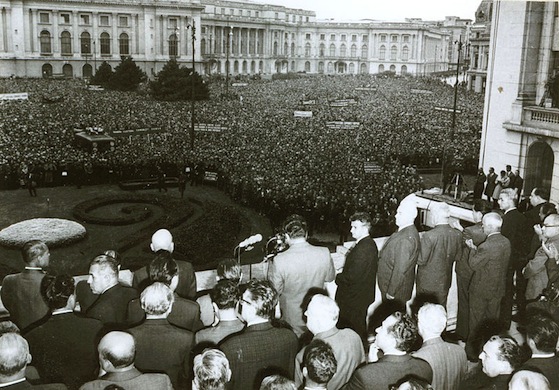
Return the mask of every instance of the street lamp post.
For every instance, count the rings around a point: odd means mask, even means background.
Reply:
[[[195,20],[192,20],[192,25],[189,26],[191,30],[192,44],[192,63],[191,86],[191,118],[190,141],[190,147],[192,151],[194,148],[195,128],[195,117],[194,113],[195,107],[195,42],[196,38],[195,35],[196,31]]]
[[[233,36],[232,29],[233,28],[229,27],[229,32],[227,36],[226,47],[226,70],[225,68],[226,74],[226,91],[225,93],[227,97],[228,95],[229,81],[229,72],[230,62],[229,58],[230,52],[230,40]]]

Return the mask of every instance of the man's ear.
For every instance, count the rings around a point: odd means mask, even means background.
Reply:
[[[150,248],[152,252],[155,252],[154,248],[153,243],[150,243]]]
[[[307,367],[303,367],[302,370],[303,377],[306,378],[308,377],[308,371]]]
[[[27,365],[31,364],[32,360],[32,358],[31,354],[28,353],[27,356]]]
[[[226,382],[229,382],[231,379],[232,373],[231,369],[228,369],[226,375]]]

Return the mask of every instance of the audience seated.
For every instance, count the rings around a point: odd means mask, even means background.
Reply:
[[[139,370],[146,372],[165,372],[170,378],[175,388],[181,388],[185,386],[185,373],[190,373],[190,365],[189,354],[193,346],[194,336],[192,332],[177,327],[170,324],[167,319],[174,303],[174,295],[171,289],[163,283],[155,282],[144,290],[141,295],[141,305],[146,314],[146,320],[140,325],[128,330],[135,337],[136,350],[135,364]]]
[[[13,333],[20,334],[19,328],[13,322],[8,320],[3,320],[5,321],[0,321],[0,335],[7,333]],[[31,365],[27,365],[25,372],[25,378],[33,384],[41,383],[40,378],[38,371],[35,367]]]
[[[100,295],[88,308],[85,312],[85,316],[100,320],[105,326],[115,328],[121,328],[126,326],[126,320],[128,303],[132,300],[138,297],[138,292],[133,288],[119,284],[118,277],[118,268],[116,263],[112,257],[105,255],[99,255],[91,261],[89,269],[88,283],[93,293]]]
[[[197,289],[196,286],[196,279],[193,268],[191,263],[181,260],[175,258],[178,269],[178,282],[174,291],[180,296],[187,299],[195,299]],[[158,229],[152,236],[150,247],[153,253],[157,255],[160,251],[164,251],[173,254],[174,250],[174,244],[172,234],[166,229]],[[143,267],[134,272],[133,282],[133,286],[139,290],[143,290],[150,282],[149,272],[147,267]]]
[[[27,341],[17,333],[11,332],[0,335],[0,388],[9,390],[30,389],[40,389],[51,390],[68,389],[64,384],[32,385],[25,376],[26,371],[26,367],[32,360]]]
[[[224,390],[231,377],[231,372],[228,361],[224,353],[217,349],[207,349],[195,357],[193,365],[194,377],[192,383],[192,390]]]
[[[152,283],[157,282],[164,283],[173,291],[174,301],[171,312],[167,319],[173,325],[195,332],[203,327],[200,317],[200,310],[199,305],[195,302],[180,296],[175,292],[180,279],[177,263],[169,252],[161,251],[156,256],[150,263],[147,268],[149,276],[148,280]],[[142,322],[145,316],[138,299],[133,299],[128,305],[127,320],[130,325],[136,325]]]
[[[47,382],[61,382],[65,384],[71,389],[78,389],[81,384],[95,378],[98,367],[98,360],[96,346],[100,338],[103,325],[99,320],[80,316],[73,312],[75,304],[74,285],[74,279],[68,275],[60,275],[56,276],[46,275],[41,282],[41,294],[50,308],[51,315],[32,325],[24,335],[28,342],[33,359],[34,366],[38,369],[41,379]]]
[[[37,240],[33,240],[26,243],[22,248],[21,252],[25,265],[25,269],[20,273],[13,275],[7,275],[2,282],[1,296],[2,302],[10,314],[11,319],[23,332],[30,325],[47,315],[49,309],[40,292],[40,284],[45,275],[44,268],[48,267],[50,258],[50,254],[49,249],[44,242]]]
[[[101,368],[100,375],[98,379],[88,382],[81,386],[79,390],[104,390],[107,386],[115,384],[120,386],[125,389],[144,390],[172,390],[173,387],[169,378],[166,374],[152,373],[142,373],[135,367],[134,362],[136,349],[134,337],[131,334],[119,331],[111,331],[104,336],[100,341],[98,347],[99,364]]]
[[[247,325],[243,332],[235,334],[225,339],[219,346],[225,353],[229,361],[232,372],[232,378],[229,389],[245,390],[257,388],[267,370],[272,369],[285,375],[289,378],[293,378],[295,361],[298,345],[297,337],[290,329],[275,327],[271,322],[278,299],[277,293],[269,281],[250,280],[247,284],[246,289],[242,296],[240,306],[242,310],[241,314]]]
[[[210,294],[217,316],[217,324],[198,331],[195,335],[195,343],[198,344],[204,342],[214,343],[216,345],[228,336],[239,332],[243,330],[245,325],[238,317],[236,311],[240,296],[239,287],[237,283],[233,281],[224,279],[219,281],[213,289]]]

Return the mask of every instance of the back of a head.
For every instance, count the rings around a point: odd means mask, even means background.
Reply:
[[[433,202],[431,206],[430,210],[433,215],[432,218],[433,218],[433,222],[437,224],[442,223],[447,223],[450,216],[450,209],[449,205],[443,202]]]
[[[239,283],[241,279],[242,275],[242,271],[241,267],[239,263],[236,259],[228,258],[230,259],[225,259],[220,261],[217,266],[217,275],[219,279],[226,279],[231,280],[237,283]]]
[[[198,390],[221,390],[225,388],[225,384],[230,380],[231,374],[228,360],[224,353],[217,349],[207,349],[194,358],[193,367],[195,388]]]
[[[480,212],[484,215],[492,211],[492,207],[490,203],[487,200],[483,199],[475,199],[473,205],[473,209],[476,211]]]
[[[114,259],[114,260],[117,264],[117,266],[120,266],[122,263],[122,259],[119,253],[115,250],[106,250],[103,254],[110,257]]]
[[[403,352],[411,352],[417,340],[418,336],[418,332],[417,325],[413,319],[408,314],[404,314],[400,312],[395,312],[393,315],[398,319],[393,325],[389,331],[393,336],[396,340],[396,348]]]
[[[284,377],[280,375],[271,375],[264,378],[261,383],[260,390],[297,390],[295,383],[291,380]]]
[[[509,336],[493,336],[489,341],[498,340],[499,342],[499,354],[500,360],[508,362],[512,369],[515,370],[519,368],[523,362],[524,357],[521,348],[518,343],[515,339]]]
[[[502,195],[511,200],[515,202],[518,200],[518,195],[515,189],[513,188],[505,188],[501,190],[500,195]]]
[[[399,207],[398,205],[398,210],[401,211],[402,215],[404,216],[406,221],[413,223],[418,214],[417,205],[414,199],[408,196],[401,201]]]
[[[314,315],[319,316],[321,323],[328,327],[329,329],[335,327],[337,323],[339,318],[339,314],[340,310],[338,304],[331,298],[327,296],[320,294],[315,294],[311,299],[307,308],[307,312],[311,312]]]
[[[540,214],[544,216],[543,220],[544,218],[548,216],[553,214],[557,214],[557,209],[555,204],[547,202],[546,202],[544,203],[543,203],[540,209]]]
[[[161,315],[167,313],[174,302],[174,296],[173,292],[165,283],[156,282],[145,288],[140,297],[141,306],[147,315]]]
[[[163,251],[156,255],[156,257],[152,260],[148,266],[148,271],[149,277],[152,282],[160,282],[170,286],[172,278],[178,274],[178,267],[176,262],[173,258],[171,253]]]
[[[119,273],[117,262],[111,256],[103,255],[98,255],[90,262],[90,266],[97,265],[103,273],[110,276],[114,278],[118,278],[118,271]]]
[[[433,390],[433,387],[426,381],[422,379],[409,375],[404,378],[398,382],[397,390]]]
[[[16,324],[9,320],[4,320],[6,321],[0,321],[0,336],[5,333],[13,333],[20,334],[20,330],[18,326]]]
[[[233,281],[225,279],[218,281],[210,293],[211,300],[215,303],[220,310],[231,309],[235,308],[239,300],[240,294],[240,290],[238,284]]]
[[[273,318],[274,313],[278,300],[278,295],[276,290],[268,280],[261,280],[251,279],[246,285],[246,290],[250,292],[252,298],[256,305],[256,314],[260,317],[269,319]]]
[[[533,189],[535,195],[546,201],[549,201],[550,197],[550,191],[546,188],[541,187],[537,187]]]
[[[337,368],[337,362],[332,347],[324,341],[320,339],[315,339],[304,349],[303,360],[303,366],[306,367],[308,378],[309,379],[316,384],[325,385],[330,381],[336,372]]]
[[[527,370],[520,370],[513,374],[509,382],[508,390],[551,390],[551,386],[547,378],[541,373],[533,371]]]
[[[483,216],[483,225],[491,230],[496,232],[501,230],[502,225],[503,221],[501,216],[497,213],[493,212],[491,212]]]
[[[559,337],[559,324],[548,315],[545,313],[534,313],[528,317],[525,329],[526,329],[526,338],[533,341],[538,351],[542,353],[555,353],[558,345]]]
[[[5,333],[0,336],[0,378],[13,376],[24,370],[27,365],[30,361],[29,348],[27,341],[23,337],[16,333]]]
[[[308,227],[306,222],[304,218],[297,214],[293,214],[286,218],[284,222],[283,227],[284,233],[288,235],[291,239],[300,238],[307,238]]]
[[[169,230],[165,229],[159,229],[152,235],[151,244],[151,248],[153,252],[157,252],[160,250],[164,250],[172,253],[174,249],[173,237]]]
[[[112,366],[116,369],[129,367],[134,364],[135,354],[135,342],[133,336],[129,333],[118,331],[113,331],[108,333],[100,340],[98,348],[99,354],[102,359],[111,363]]]
[[[418,321],[418,326],[420,333],[424,339],[426,338],[439,337],[446,328],[447,322],[447,314],[445,309],[442,305],[430,303],[427,303],[420,308],[417,315]]]
[[[55,310],[66,306],[70,297],[74,293],[75,283],[73,277],[65,274],[55,276],[51,275],[45,275],[41,282],[40,291],[43,298],[51,310]]]
[[[44,255],[48,250],[47,245],[43,242],[39,240],[32,240],[25,243],[22,248],[21,251],[24,262],[29,266],[36,266],[40,257]]]

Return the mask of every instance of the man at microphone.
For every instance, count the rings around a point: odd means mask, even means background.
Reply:
[[[333,281],[335,276],[335,268],[328,248],[313,246],[307,242],[308,229],[307,224],[303,217],[295,214],[287,218],[283,226],[289,249],[276,255],[269,267],[268,278],[277,291],[280,297],[281,318],[290,324],[298,337],[302,335],[306,329],[301,306],[303,300],[309,289],[315,287],[324,288],[324,283]]]

